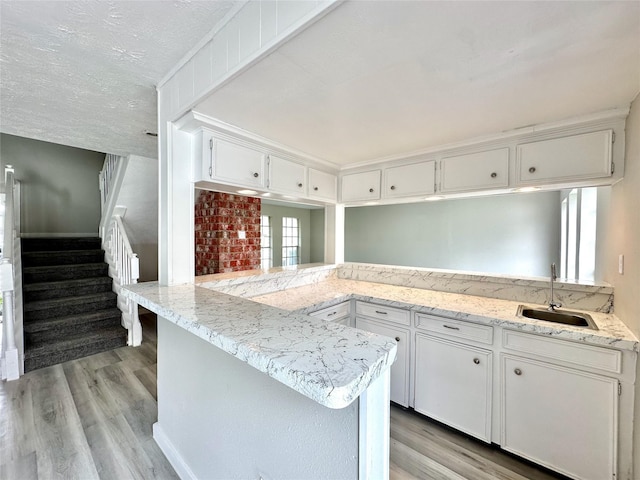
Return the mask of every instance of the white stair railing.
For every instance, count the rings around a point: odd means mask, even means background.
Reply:
[[[109,266],[109,274],[113,280],[113,291],[118,295],[118,306],[122,312],[122,326],[128,329],[128,346],[140,346],[142,338],[142,331],[138,313],[138,304],[122,295],[122,286],[137,283],[139,276],[139,259],[132,249],[126,231],[123,220],[127,207],[116,207],[107,231],[106,235],[103,239],[103,247],[105,251],[105,259]]]
[[[2,252],[3,256],[0,266],[0,289],[3,295],[2,314],[2,346],[0,352],[0,368],[2,380],[17,380],[24,372],[24,355],[21,274],[19,220],[19,184],[15,181],[13,168],[8,164],[5,169],[5,202],[3,247]]]
[[[106,154],[105,161],[102,169],[99,175],[99,185],[101,197],[101,207],[103,211],[109,195],[112,190],[112,185],[118,163],[118,161],[121,157],[111,154]]]

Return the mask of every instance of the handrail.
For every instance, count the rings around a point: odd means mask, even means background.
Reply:
[[[5,209],[4,220],[3,257],[0,266],[0,289],[3,295],[3,323],[2,348],[0,352],[0,368],[2,380],[17,380],[23,371],[22,338],[22,323],[21,308],[15,308],[14,300],[16,295],[20,300],[20,291],[16,292],[14,286],[20,287],[20,282],[16,282],[16,270],[13,263],[20,260],[14,252],[16,238],[19,234],[16,229],[16,224],[14,219],[15,203],[15,184],[14,171],[11,165],[7,165],[5,169]]]
[[[101,196],[101,209],[103,209],[107,201],[110,191],[112,191],[112,186],[114,174],[120,157],[113,154],[106,154],[105,160],[101,171],[99,174],[99,185]]]
[[[138,306],[136,302],[127,298],[122,294],[121,287],[128,284],[136,284],[139,278],[139,260],[132,248],[126,232],[123,217],[126,212],[126,207],[116,207],[116,212],[112,217],[104,241],[105,256],[109,267],[109,273],[113,280],[113,290],[118,296],[118,306],[123,311],[122,318],[122,326],[128,329],[128,346],[140,346],[142,338],[142,332],[138,314]]]

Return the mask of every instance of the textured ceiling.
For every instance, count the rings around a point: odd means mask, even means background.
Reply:
[[[640,91],[640,2],[370,2],[354,1],[345,3],[202,102],[196,110],[342,166],[436,146],[529,125],[553,121],[627,105]]]
[[[156,93],[155,86],[195,44],[199,42],[239,2],[217,1],[20,1],[0,0],[0,132],[103,152],[157,157],[157,142],[155,138],[145,135],[145,131],[155,132],[157,128]]]

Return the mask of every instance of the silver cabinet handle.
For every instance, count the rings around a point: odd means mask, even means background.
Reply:
[[[371,187],[369,190],[370,193],[373,193],[374,191],[373,187],[372,189]]]
[[[396,188],[393,184],[390,188],[391,190],[395,190]]]
[[[398,337],[395,337],[396,342],[400,342],[401,338],[400,340],[400,337],[396,336]]]
[[[254,172],[253,175],[254,178],[258,178],[259,177],[259,173],[258,172]]]
[[[302,183],[298,183],[297,185],[300,189],[303,185]]]
[[[528,169],[529,173],[535,173],[536,169],[536,167],[531,167]]]
[[[496,172],[492,172],[490,176],[492,177],[490,178],[495,178],[497,177],[497,173]]]
[[[478,358],[474,358],[473,361],[473,363],[477,365],[480,364],[480,360]]]
[[[317,187],[313,187],[314,192],[315,191],[318,191],[318,187],[316,186]]]
[[[380,314],[386,315],[388,313],[384,311],[375,310],[375,313]]]
[[[329,317],[337,314],[337,311],[335,311],[326,315],[328,316],[326,317]]]
[[[521,369],[517,368],[515,370],[514,368],[514,373],[519,376],[523,373],[522,372]]]
[[[443,327],[448,329],[455,330],[460,330],[460,328],[458,327],[451,326],[444,324],[443,323]]]

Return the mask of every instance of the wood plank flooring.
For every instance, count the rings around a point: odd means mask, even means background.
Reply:
[[[157,419],[156,355],[155,316],[142,316],[144,337],[142,346],[136,348],[126,347],[28,373],[17,381],[0,384],[0,480],[88,479],[177,479],[176,474],[152,438],[152,425]],[[546,480],[561,478],[473,439],[469,438],[415,413],[393,406],[391,420],[391,460],[390,479],[395,480],[421,479],[512,480]]]

